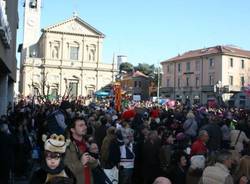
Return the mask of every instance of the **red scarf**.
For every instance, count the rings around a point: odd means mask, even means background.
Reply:
[[[91,184],[91,171],[89,167],[90,166],[85,165],[83,170],[84,180],[84,184]],[[87,149],[87,145],[84,139],[81,141],[75,140],[76,145],[81,153],[85,153],[86,152],[88,148]]]

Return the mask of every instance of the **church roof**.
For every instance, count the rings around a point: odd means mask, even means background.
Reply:
[[[42,28],[42,32],[53,32],[55,28],[57,28],[65,24],[72,22],[74,22],[74,21],[78,23],[86,28],[92,32],[93,32],[103,38],[106,36],[101,32],[83,20],[79,17],[78,16],[75,16],[71,17],[71,18],[59,23],[46,27],[43,30]]]

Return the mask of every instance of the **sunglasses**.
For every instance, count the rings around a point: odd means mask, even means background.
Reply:
[[[48,160],[52,159],[56,159],[56,160],[60,159],[62,155],[59,153],[52,152],[48,151],[45,151],[44,155],[45,153],[45,158],[50,159]]]

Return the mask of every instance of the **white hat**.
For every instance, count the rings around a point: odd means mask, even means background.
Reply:
[[[190,160],[191,160],[191,165],[189,166],[193,169],[204,169],[205,165],[205,157],[202,155],[194,155],[196,156],[192,156]]]

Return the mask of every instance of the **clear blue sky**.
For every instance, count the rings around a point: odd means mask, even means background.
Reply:
[[[85,21],[106,35],[103,48],[103,63],[112,63],[113,53],[118,54],[127,55],[129,62],[135,65],[142,62],[152,64],[156,64],[160,61],[173,57],[180,53],[190,50],[212,46],[220,44],[225,45],[231,44],[236,45],[246,50],[250,50],[250,0],[166,0],[98,0],[94,1],[86,0],[43,0],[43,4],[41,20],[41,28],[63,21],[71,17],[73,11],[77,11],[78,15]],[[18,42],[22,41],[23,10],[21,1],[19,1],[19,13],[20,25]]]

